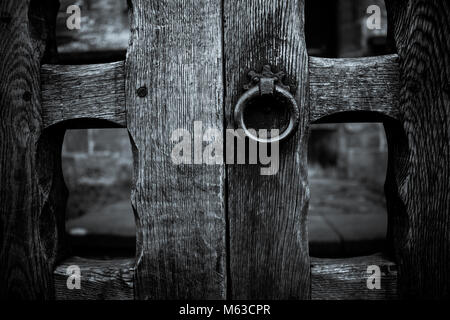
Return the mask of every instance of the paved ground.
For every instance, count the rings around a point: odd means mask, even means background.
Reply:
[[[358,182],[333,179],[310,179],[311,197],[308,222],[309,228],[310,255],[321,257],[337,257],[363,255],[381,251],[385,237],[386,227],[386,215],[383,197],[379,192],[375,192]],[[93,255],[108,251],[114,254],[114,248],[120,248],[120,255],[134,255],[135,225],[132,210],[128,201],[121,201],[104,207],[100,211],[90,212],[84,216],[67,221],[67,229],[71,236],[71,241],[75,244],[79,251],[84,251],[86,246],[90,247]]]
[[[308,223],[309,231],[310,255],[327,257],[352,256],[374,253],[382,250],[386,234],[387,218],[383,193],[371,190],[366,186],[355,181],[331,179],[311,179],[310,183],[311,189],[311,196]]]

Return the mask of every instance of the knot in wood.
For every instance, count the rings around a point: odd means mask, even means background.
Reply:
[[[32,97],[31,93],[29,91],[25,91],[23,94],[23,96],[22,96],[24,101],[28,102],[31,101],[31,97]]]
[[[143,86],[137,89],[137,95],[142,98],[147,96],[148,91],[146,86]]]

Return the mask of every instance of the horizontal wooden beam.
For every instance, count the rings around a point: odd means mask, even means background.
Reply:
[[[312,291],[312,300],[389,300],[397,298],[397,269],[395,264],[384,257],[380,253],[376,255],[351,258],[328,259],[312,258],[311,263]],[[367,280],[371,273],[368,273],[368,266],[379,266],[381,273],[381,285],[380,289],[368,289],[367,284]]]
[[[73,257],[68,259],[58,266],[54,272],[55,290],[55,296],[57,300],[132,300],[134,297],[133,289],[134,265],[134,259],[95,260],[77,257]],[[81,285],[80,289],[69,289],[67,285],[68,276],[67,273],[68,266],[78,266],[80,269],[81,281]]]
[[[319,300],[330,300],[335,299],[346,300],[361,299],[376,300],[397,298],[397,274],[396,265],[381,255],[376,255],[352,258],[328,259],[311,258],[312,299]],[[127,299],[133,299],[134,259],[94,260],[76,257],[72,257],[59,265],[54,273],[55,279],[56,299],[60,300]],[[81,290],[67,289],[67,266],[78,265],[81,271]],[[381,271],[381,289],[368,290],[366,283],[368,276],[367,267],[372,265],[379,266]]]
[[[372,57],[334,59],[310,57],[309,64],[311,122],[328,122],[325,117],[332,116],[343,112],[356,111],[348,118],[348,122],[377,122],[384,116],[397,119],[399,114],[398,108],[399,86],[399,69],[396,55],[388,55]],[[372,113],[369,117],[364,111],[378,112],[382,117],[375,117]],[[338,122],[347,120],[344,115]],[[337,117],[332,119],[333,123]]]
[[[126,127],[124,62],[120,61],[115,63],[83,65],[42,65],[41,70],[41,81],[42,115],[45,128],[65,121],[79,119],[106,120],[100,126],[121,127]],[[70,121],[66,127],[85,127],[86,125],[79,121]]]
[[[371,111],[394,119],[398,119],[399,74],[396,54],[376,57],[335,59],[309,57],[311,122],[326,122],[328,117],[344,112],[355,111]],[[105,64],[77,65],[43,65],[41,69],[43,121],[45,128],[63,121],[77,119],[99,119],[108,121],[115,126],[126,127],[126,117],[124,93],[124,61]],[[361,113],[354,113],[347,121],[379,121],[379,118],[373,116],[367,117]]]

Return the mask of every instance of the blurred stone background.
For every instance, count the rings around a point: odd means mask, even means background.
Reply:
[[[103,206],[120,201],[129,200],[130,194],[130,189],[132,161],[131,147],[126,129],[82,129],[67,131],[63,146],[62,158],[64,177],[70,193],[66,214],[68,219],[78,217],[88,212],[101,210]]]
[[[310,237],[311,255],[335,256],[361,254],[380,249],[384,240],[386,228],[386,216],[383,191],[387,158],[387,147],[382,124],[341,123],[337,124],[313,124],[309,144],[309,171],[311,190],[310,217]],[[62,159],[64,175],[70,194],[66,213],[69,233],[75,236],[90,234],[113,234],[129,238],[134,236],[134,221],[129,199],[132,168],[131,147],[126,129],[87,129],[67,131],[63,147]],[[306,0],[306,38],[309,54],[313,56],[330,57],[357,57],[383,54],[388,53],[386,42],[386,15],[383,0]],[[61,64],[101,63],[125,59],[126,49],[128,45],[128,21],[126,0],[63,0],[59,11],[57,34]],[[72,4],[78,4],[81,8],[81,30],[68,30],[65,25],[67,17],[66,8]],[[373,4],[378,5],[382,8],[381,30],[370,30],[366,27],[367,7]],[[115,242],[106,237],[105,245],[113,246]]]

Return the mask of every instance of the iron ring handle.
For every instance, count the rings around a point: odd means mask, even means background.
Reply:
[[[288,110],[290,114],[289,126],[281,133],[277,136],[269,139],[263,139],[253,135],[246,126],[244,120],[244,112],[247,106],[247,102],[256,97],[261,96],[261,91],[259,85],[254,85],[239,98],[234,110],[234,121],[237,126],[243,130],[246,136],[255,141],[262,143],[270,143],[279,142],[289,137],[294,132],[299,120],[299,110],[298,105],[294,97],[289,91],[278,85],[274,86],[272,95],[279,95],[285,98],[288,103]]]

